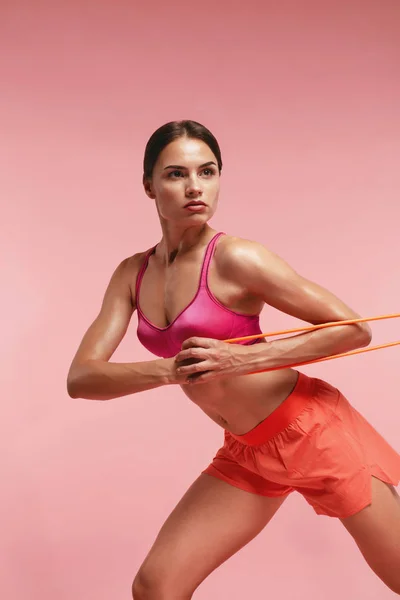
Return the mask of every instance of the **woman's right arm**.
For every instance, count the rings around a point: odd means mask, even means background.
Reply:
[[[85,334],[69,369],[67,384],[68,394],[73,398],[81,398],[99,400],[106,400],[140,392],[176,382],[174,376],[175,370],[174,359],[159,359],[142,362],[124,363],[110,363],[109,360],[125,335],[131,318],[136,306],[136,299],[131,291],[131,283],[135,283],[141,259],[139,254],[125,260],[117,267],[108,285],[99,314]]]

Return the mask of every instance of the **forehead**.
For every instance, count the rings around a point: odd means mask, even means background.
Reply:
[[[201,140],[182,137],[172,142],[166,146],[160,154],[158,161],[157,161],[161,167],[165,166],[168,164],[178,164],[183,166],[191,164],[202,163],[212,160],[217,161],[212,151],[206,143]]]

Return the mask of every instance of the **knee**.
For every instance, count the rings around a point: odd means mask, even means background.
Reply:
[[[381,574],[377,569],[375,572],[380,578],[383,582],[391,591],[400,596],[400,569],[396,568],[396,570],[391,571],[388,573]]]
[[[132,584],[132,594],[133,600],[155,600],[158,594],[158,587],[157,582],[153,579],[142,569],[136,574],[136,575]]]
[[[191,595],[182,594],[180,590],[177,589],[177,585],[172,583],[168,577],[162,575],[160,570],[142,566],[141,568],[135,577],[132,586],[132,594],[133,600],[178,600],[189,600],[193,596]]]
[[[157,590],[151,585],[151,581],[147,577],[145,573],[144,574],[141,569],[136,575],[133,581],[132,586],[132,596],[133,600],[150,600],[156,597]]]
[[[397,580],[388,584],[387,584],[389,588],[392,591],[396,594],[400,596],[400,579],[398,576]]]

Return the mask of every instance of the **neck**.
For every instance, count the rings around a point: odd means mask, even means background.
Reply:
[[[203,244],[204,239],[211,234],[212,230],[207,223],[199,226],[194,226],[184,229],[180,229],[171,227],[170,223],[161,223],[163,235],[161,240],[157,247],[156,252],[161,260],[167,265],[172,263],[179,254],[183,254]]]

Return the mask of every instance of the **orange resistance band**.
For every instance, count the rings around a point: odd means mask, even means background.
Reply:
[[[232,343],[269,337],[294,333],[312,331],[325,328],[341,326],[370,321],[374,321],[388,319],[399,318],[400,314],[391,314],[374,317],[353,319],[349,320],[325,323],[313,326],[285,330],[276,332],[257,334],[255,335],[229,339],[224,341],[228,343]],[[329,356],[294,364],[277,367],[268,370],[276,370],[288,368],[310,364],[347,356],[363,353],[394,346],[400,345],[400,341],[365,348]]]

